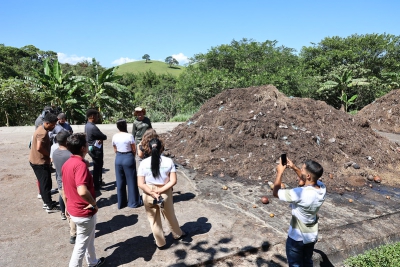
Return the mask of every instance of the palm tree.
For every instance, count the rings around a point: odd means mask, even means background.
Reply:
[[[353,102],[357,97],[357,95],[352,96],[349,100],[347,97],[347,93],[348,88],[356,86],[363,86],[370,85],[366,78],[361,78],[353,79],[353,72],[350,70],[344,70],[340,75],[334,74],[333,76],[334,80],[330,80],[326,81],[318,91],[318,92],[323,93],[332,89],[337,89],[340,93],[340,97],[341,103],[346,113],[349,105],[353,104]]]

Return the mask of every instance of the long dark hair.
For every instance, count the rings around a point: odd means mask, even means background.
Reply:
[[[157,138],[152,138],[149,143],[149,147],[151,150],[151,170],[154,178],[156,178],[160,176],[160,171],[161,153],[162,145],[161,141]]]

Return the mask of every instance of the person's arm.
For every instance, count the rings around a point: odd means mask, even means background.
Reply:
[[[163,186],[159,188],[158,187],[156,191],[158,194],[162,194],[163,193],[172,187],[176,185],[177,181],[177,177],[176,172],[170,172],[169,175],[169,181]]]
[[[150,119],[148,117],[148,122],[149,126],[148,129],[151,129],[152,127]]]
[[[133,143],[132,142],[131,147],[133,155],[136,155],[136,145],[137,144]]]
[[[79,196],[87,202],[90,204],[86,207],[83,209],[91,209],[93,206],[95,210],[98,210],[97,203],[96,205],[96,200],[94,199],[93,198],[89,190],[88,190],[86,185],[80,185],[77,187],[77,191],[79,195]]]
[[[160,195],[160,194],[156,192],[151,190],[149,186],[145,183],[145,177],[143,176],[138,176],[137,179],[138,187],[143,190],[143,192],[151,196],[156,199],[159,199]]]
[[[94,140],[100,140],[98,141],[107,140],[107,136],[101,132],[98,128],[98,127],[94,126],[96,127],[93,127],[92,132],[92,136]]]
[[[288,167],[294,170],[299,178],[301,177],[301,170],[289,159],[287,159],[287,167]]]
[[[132,134],[135,140],[136,140],[136,126],[134,122],[133,123],[132,130]]]
[[[43,142],[43,138],[38,138],[38,135],[36,138],[37,145],[36,147],[38,152],[45,156],[50,156],[50,152],[45,146]]]
[[[282,165],[281,160],[280,161],[276,168],[277,172],[276,178],[274,183],[273,194],[274,197],[279,198],[278,193],[278,192],[281,188],[282,178],[283,173],[286,167],[287,166]]]
[[[138,156],[143,159],[145,154],[144,153],[141,148],[142,147],[141,142],[140,142],[137,149]]]
[[[116,145],[113,145],[114,153],[117,153],[117,149]]]

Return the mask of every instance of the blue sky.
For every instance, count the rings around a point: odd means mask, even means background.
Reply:
[[[74,64],[85,59],[96,58],[102,66],[109,67],[130,61],[140,60],[145,53],[149,54],[152,60],[163,60],[172,54],[183,66],[194,54],[205,53],[212,47],[229,43],[234,39],[250,38],[260,42],[267,40],[277,40],[279,44],[301,51],[302,46],[309,46],[311,42],[318,43],[325,37],[334,36],[346,37],[352,34],[385,33],[400,35],[400,0],[385,0],[375,1],[369,0],[303,1],[289,0],[285,1],[253,0],[219,0],[179,0],[161,1],[149,0],[145,1],[127,0],[122,1],[82,0],[58,1],[0,0],[0,42],[7,46],[20,47],[31,44],[42,50],[51,50],[59,53],[60,62]]]

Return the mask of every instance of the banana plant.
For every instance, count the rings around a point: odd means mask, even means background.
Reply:
[[[88,102],[89,107],[98,109],[100,111],[105,108],[110,108],[114,109],[118,107],[121,103],[118,99],[119,92],[125,89],[125,87],[116,82],[123,77],[115,74],[116,67],[109,68],[100,74],[98,68],[98,64],[93,58],[93,65],[95,72],[95,78],[87,77],[82,77],[77,78],[77,81],[81,81],[89,85],[85,92],[85,96]]]
[[[51,66],[48,58],[44,62],[43,72],[33,69],[37,75],[37,78],[33,77],[24,77],[35,89],[42,97],[45,103],[49,103],[53,106],[60,107],[67,116],[67,118],[71,118],[74,113],[78,113],[84,116],[84,111],[82,107],[84,106],[85,100],[80,91],[79,82],[75,81],[72,72],[70,72],[63,74],[60,63],[56,59]]]
[[[350,70],[344,70],[341,74],[341,75],[334,74],[333,76],[334,80],[329,80],[322,84],[321,88],[316,92],[323,93],[329,93],[332,89],[337,90],[339,91],[340,95],[339,99],[341,100],[341,104],[345,106],[345,111],[347,112],[348,103],[343,102],[345,98],[347,102],[347,92],[348,88],[356,86],[366,86],[370,84],[367,80],[366,78],[361,78],[353,79],[353,72]],[[356,99],[355,97],[353,101]]]

